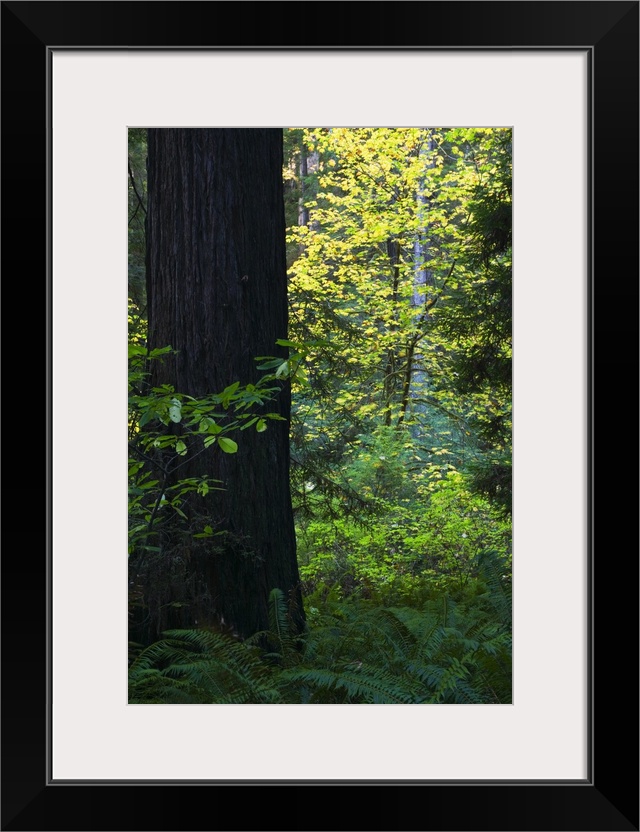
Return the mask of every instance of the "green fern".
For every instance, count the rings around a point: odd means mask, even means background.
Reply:
[[[258,632],[246,640],[247,645],[263,646],[262,658],[278,665],[285,666],[295,665],[299,661],[303,637],[296,631],[286,602],[284,593],[279,589],[275,588],[270,592],[268,610],[269,630]]]
[[[284,671],[281,677],[283,681],[296,684],[301,684],[314,690],[314,694],[306,701],[313,703],[378,703],[407,704],[415,701],[415,693],[392,675],[389,671],[379,667],[359,663],[346,666],[338,670],[318,668],[303,668]]]
[[[406,607],[386,608],[353,598],[341,599],[337,591],[327,596],[322,610],[314,610],[313,625],[302,636],[295,631],[283,593],[276,588],[269,596],[269,629],[241,642],[223,634],[199,630],[176,630],[167,632],[163,640],[146,648],[133,660],[130,670],[130,702],[158,702],[356,704],[503,704],[511,702],[511,591],[504,564],[495,553],[485,552],[478,560],[478,578],[472,590],[455,599],[445,594],[427,601],[420,609]]]
[[[260,657],[256,649],[223,634],[201,630],[172,630],[165,633],[166,638],[149,646],[134,661],[129,672],[129,699],[131,703],[150,700],[146,698],[151,692],[155,701],[167,701],[167,697],[177,695],[188,696],[194,701],[223,704],[238,703],[273,703],[281,701],[269,667]]]
[[[461,602],[445,595],[426,603],[421,609],[405,608],[373,608],[366,602],[353,600],[335,600],[308,635],[299,673],[287,673],[287,682],[304,681],[306,701],[340,701],[339,692],[346,691],[348,701],[372,702],[473,703],[506,703],[511,701],[511,617],[510,588],[503,578],[505,567],[494,553],[488,551],[479,562],[480,586],[476,593]],[[358,679],[366,682],[354,688],[351,673],[354,666],[358,667]],[[290,697],[295,694],[289,689],[286,695]]]

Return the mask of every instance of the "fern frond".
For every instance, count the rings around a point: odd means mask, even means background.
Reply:
[[[488,601],[498,615],[500,621],[507,626],[511,627],[512,615],[512,597],[511,580],[503,559],[495,550],[485,550],[478,556],[478,570],[488,589]]]
[[[400,619],[392,609],[380,608],[365,613],[357,624],[366,631],[369,639],[380,638],[384,641],[377,643],[376,648],[378,652],[382,651],[385,644],[392,648],[392,654],[391,659],[404,657],[415,649],[417,640],[414,634]]]
[[[299,634],[294,624],[283,592],[276,588],[271,591],[269,596],[268,609],[269,630],[260,631],[247,638],[244,643],[248,646],[254,646],[261,651],[261,658],[272,664],[287,666],[295,665],[300,661],[301,651],[306,634]]]
[[[415,701],[415,695],[400,684],[397,678],[387,671],[377,667],[363,665],[359,667],[345,668],[341,670],[332,670],[320,668],[301,668],[291,669],[283,672],[283,678],[289,682],[301,683],[317,690],[318,695],[311,701],[320,702],[330,701],[379,704],[383,703],[396,704],[407,704]],[[337,700],[330,697],[332,693],[343,693]]]
[[[284,655],[287,650],[290,646],[291,641],[289,629],[288,613],[284,593],[279,589],[273,589],[269,596],[269,602],[268,615],[270,630],[275,637],[280,647],[281,654]]]
[[[280,695],[268,667],[254,650],[226,635],[200,630],[172,630],[165,633],[165,639],[150,646],[139,656],[130,671],[130,689],[135,691],[137,681],[142,678],[142,674],[152,672],[170,681],[174,687],[180,687],[180,682],[189,685],[193,695],[203,702],[222,704],[227,703],[272,703],[281,701]]]

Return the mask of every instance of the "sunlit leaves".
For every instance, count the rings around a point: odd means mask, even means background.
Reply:
[[[218,440],[218,444],[222,451],[228,454],[232,454],[236,453],[238,449],[238,445],[235,441],[230,439],[227,437],[219,437]]]
[[[374,431],[377,425],[412,425],[418,437],[433,418],[434,409],[475,446],[477,428],[485,418],[492,420],[510,407],[510,390],[500,386],[489,405],[480,399],[478,385],[464,387],[465,373],[474,366],[469,360],[485,343],[495,342],[495,351],[483,353],[488,378],[496,367],[510,365],[510,342],[501,328],[492,335],[491,286],[475,252],[481,239],[499,241],[501,232],[493,220],[491,201],[505,190],[505,161],[510,165],[509,129],[351,128],[311,128],[303,132],[303,143],[318,159],[312,198],[306,202],[310,222],[288,228],[289,243],[298,250],[289,272],[291,344],[319,339],[331,340],[334,354],[319,352],[312,362],[306,362],[307,388],[298,387],[294,403],[293,445],[304,437],[321,435],[332,449],[356,424],[360,432]],[[297,452],[306,458],[322,447],[316,442]],[[450,442],[431,454],[447,460]],[[292,377],[291,364],[275,371]],[[485,208],[488,222],[482,226]]]
[[[173,352],[170,346],[148,352],[142,340],[135,337],[129,345],[129,553],[156,550],[150,543],[158,534],[157,530],[171,514],[182,520],[187,520],[185,499],[191,494],[203,498],[223,486],[210,478],[180,478],[180,471],[187,458],[192,459],[203,453],[237,454],[240,446],[229,434],[251,428],[264,434],[270,421],[283,421],[284,417],[275,411],[254,415],[256,408],[274,402],[280,390],[274,374],[265,373],[257,383],[244,385],[236,381],[220,392],[197,398],[180,393],[167,384],[152,388],[148,387],[149,363],[154,360],[162,360]],[[195,538],[203,538],[217,533],[205,530],[194,534]],[[278,367],[284,362],[280,357]]]

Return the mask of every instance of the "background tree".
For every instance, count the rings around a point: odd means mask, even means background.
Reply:
[[[381,585],[411,585],[410,576],[441,582],[467,579],[477,552],[489,543],[502,551],[510,551],[511,459],[511,132],[505,129],[389,128],[314,128],[303,131],[302,147],[319,158],[302,191],[312,221],[301,226],[289,210],[291,339],[314,347],[295,391],[292,442],[294,500],[298,515],[299,560],[304,577],[323,575],[349,589],[378,594]]]
[[[179,398],[168,426],[169,433],[182,437],[168,456],[161,443],[153,453],[169,488],[177,479],[192,478],[219,483],[219,490],[207,487],[186,495],[170,524],[163,524],[155,555],[146,559],[141,583],[156,595],[154,608],[172,613],[158,616],[154,627],[224,625],[243,638],[268,626],[268,597],[271,590],[279,587],[291,601],[294,621],[302,628],[304,618],[300,594],[289,483],[289,440],[290,392],[288,382],[282,380],[270,402],[256,391],[261,374],[256,365],[256,356],[273,354],[286,359],[287,349],[275,343],[287,335],[287,290],[282,165],[282,130],[271,129],[149,129],[148,136],[147,274],[148,350],[171,346],[174,352],[151,364],[151,390],[201,399],[220,392],[218,413],[192,413],[192,426],[182,418]],[[225,424],[236,424],[241,410],[253,406],[253,423],[245,421],[236,441],[219,436]],[[241,384],[247,394],[239,401],[235,395]],[[198,431],[188,430],[197,422]]]
[[[144,314],[146,301],[145,296],[145,259],[146,249],[145,234],[146,210],[146,174],[147,130],[139,128],[130,128],[128,138],[128,163],[127,167],[128,183],[128,288],[131,305],[140,313]]]
[[[512,131],[505,129],[483,130],[458,128],[447,133],[451,151],[460,155],[468,172],[466,202],[467,220],[457,254],[459,279],[455,275],[446,294],[433,314],[433,338],[438,342],[441,356],[440,371],[435,378],[434,394],[443,405],[464,415],[466,425],[476,439],[467,463],[471,488],[487,496],[503,513],[511,514],[512,352]],[[460,173],[454,169],[449,178],[456,180]]]

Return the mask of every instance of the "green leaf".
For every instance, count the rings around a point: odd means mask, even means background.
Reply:
[[[213,536],[213,528],[209,525],[205,525],[203,533],[194,534],[193,537],[199,539],[208,538]]]
[[[183,406],[179,400],[175,398],[171,400],[171,404],[169,408],[169,416],[171,420],[175,423],[179,423],[181,421],[182,415],[181,411]]]
[[[178,440],[176,444],[176,452],[180,455],[184,456],[187,452],[187,448],[186,445],[183,440]]]
[[[149,358],[156,358],[167,353],[172,352],[173,348],[170,346],[165,346],[167,347],[157,348],[153,350],[149,353]]]
[[[259,432],[263,432],[267,429],[267,425],[264,419],[259,419],[257,422],[256,427],[256,431]]]
[[[224,397],[228,397],[232,395],[239,387],[241,382],[235,382],[229,386],[224,389],[221,395]]]
[[[236,453],[238,449],[238,446],[236,442],[226,437],[218,437],[218,443],[222,451],[226,453],[231,454]]]
[[[275,358],[266,361],[258,366],[257,369],[264,370],[271,369],[275,367],[279,367],[282,363],[282,358]]]

